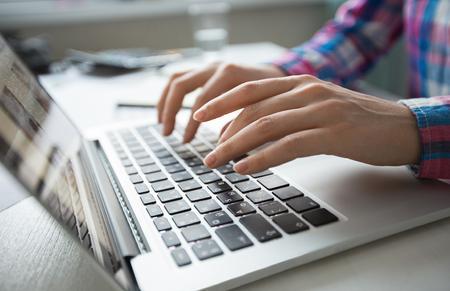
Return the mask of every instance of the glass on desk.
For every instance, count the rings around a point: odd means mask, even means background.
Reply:
[[[216,1],[205,1],[193,2],[189,7],[189,12],[192,22],[194,39],[197,46],[205,52],[218,52],[228,44],[228,28],[227,15],[230,9],[230,7],[227,1]]]

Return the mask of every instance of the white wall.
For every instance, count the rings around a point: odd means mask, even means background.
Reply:
[[[97,50],[111,48],[135,47],[168,48],[193,46],[193,41],[189,17],[185,15],[174,15],[170,16],[134,19],[128,20],[119,20],[112,22],[106,22],[54,25],[21,28],[20,32],[25,36],[32,36],[44,33],[50,39],[51,45],[57,57],[62,56],[66,48],[73,48],[85,50]],[[324,4],[295,4],[276,7],[266,7],[236,10],[231,12],[229,17],[230,31],[230,42],[235,43],[265,41],[271,41],[287,47],[293,46],[309,38],[325,21]]]

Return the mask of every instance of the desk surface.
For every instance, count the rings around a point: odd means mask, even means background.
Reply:
[[[448,273],[450,269],[450,254],[447,249],[450,244],[450,218],[424,226],[335,255],[252,283],[237,289],[240,291],[285,290],[346,291],[359,290],[449,290],[450,280]],[[67,233],[55,222],[35,199],[30,197],[7,209],[0,213],[0,248],[2,252],[2,259],[0,265],[0,290],[120,290],[117,286],[81,247],[71,239]]]
[[[239,290],[373,290],[449,290],[450,280],[448,273],[450,269],[450,218],[440,221],[353,249],[243,286]],[[0,265],[0,290],[26,290],[30,289],[41,290],[115,290],[117,286],[93,260],[61,228],[31,196],[0,213],[0,248],[2,252],[2,259]],[[112,117],[117,115],[113,97],[106,95],[99,96],[71,94],[66,95],[62,94],[56,98],[83,131],[94,124],[110,122]],[[127,111],[121,113],[121,118],[127,118]],[[95,104],[86,108],[80,104]],[[146,110],[136,110],[143,114],[147,114]],[[84,89],[91,90],[92,86]]]

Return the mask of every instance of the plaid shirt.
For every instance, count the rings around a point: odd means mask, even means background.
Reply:
[[[330,21],[306,43],[291,50],[274,63],[289,74],[311,74],[323,79],[343,85],[349,85],[355,80],[362,77],[374,64],[394,43],[403,33],[405,34],[409,61],[409,99],[399,101],[410,108],[417,120],[422,146],[420,164],[413,167],[418,177],[450,179],[450,0],[350,0],[343,4],[338,10],[334,19]]]

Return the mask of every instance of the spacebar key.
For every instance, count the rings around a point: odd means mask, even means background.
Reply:
[[[281,237],[281,234],[266,220],[259,214],[253,214],[241,218],[240,221],[257,240],[261,242],[265,242],[273,239]]]

